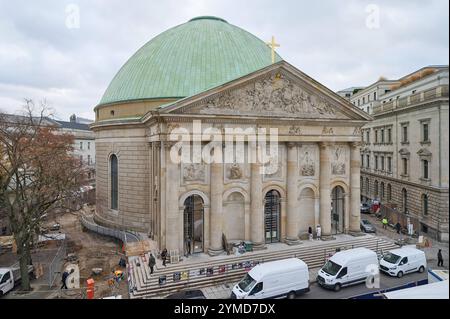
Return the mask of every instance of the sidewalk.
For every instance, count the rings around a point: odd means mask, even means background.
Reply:
[[[427,237],[431,243],[431,247],[426,247],[422,249],[426,255],[428,265],[430,269],[449,269],[449,244],[440,242],[431,238]],[[373,225],[377,230],[376,236],[382,238],[390,239],[395,241],[396,240],[409,237],[408,235],[401,234],[397,234],[396,230],[390,227],[386,229],[382,228],[381,220],[378,220],[374,215],[370,214],[361,214],[361,219],[368,219]],[[444,267],[437,267],[437,254],[439,249],[442,249],[442,252],[444,260]]]

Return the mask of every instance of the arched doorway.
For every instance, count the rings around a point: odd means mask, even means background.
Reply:
[[[335,234],[344,233],[344,216],[345,208],[344,189],[340,186],[335,186],[332,191],[332,205],[331,209],[332,219],[332,233]]]
[[[203,242],[204,238],[204,203],[202,197],[198,195],[191,195],[185,200],[184,205],[184,245],[185,253],[199,253],[203,252],[204,244]]]
[[[280,227],[281,205],[281,197],[279,192],[275,190],[270,190],[265,196],[265,205],[264,209],[265,217],[265,243],[274,243],[280,241]]]

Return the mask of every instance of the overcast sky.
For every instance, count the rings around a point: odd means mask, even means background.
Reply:
[[[267,41],[274,35],[281,46],[277,51],[284,59],[334,91],[352,86],[369,85],[382,76],[389,78],[397,78],[426,65],[435,64],[448,64],[449,56],[449,5],[447,0],[366,1],[362,0],[298,1],[269,0],[265,1],[221,0],[164,1],[160,0],[131,1],[105,0],[68,1],[56,0],[0,0],[0,110],[15,113],[23,104],[23,98],[31,98],[37,101],[45,99],[54,110],[57,118],[65,120],[73,113],[86,118],[94,118],[93,108],[100,100],[109,83],[119,69],[134,52],[152,38],[169,28],[185,22],[195,16],[206,15],[219,16]]]

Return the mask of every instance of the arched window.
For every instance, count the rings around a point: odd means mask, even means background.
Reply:
[[[384,193],[385,189],[385,185],[384,182],[381,182],[380,185],[380,200],[382,200],[383,202],[385,194]]]
[[[363,178],[364,177],[360,177],[360,187],[362,193],[364,191]]]
[[[111,199],[111,209],[117,210],[118,208],[118,161],[117,157],[114,153],[110,158],[110,171]]]
[[[402,204],[403,212],[406,213],[407,213],[407,192],[405,188],[403,188],[402,191]]]
[[[392,191],[391,184],[387,184],[387,201],[391,201],[392,197]]]
[[[428,215],[428,195],[424,194],[422,196],[422,209],[423,215]]]
[[[366,186],[365,191],[367,196],[370,196],[370,183],[368,178],[366,178]]]

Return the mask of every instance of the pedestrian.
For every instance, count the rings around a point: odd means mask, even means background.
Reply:
[[[167,267],[166,266],[166,262],[167,256],[168,253],[166,248],[165,247],[161,253],[161,256],[163,264],[163,266]]]
[[[310,241],[313,240],[313,234],[312,227],[309,227],[308,229],[309,239]]]
[[[74,273],[74,269],[71,269],[70,273],[67,270],[63,272],[62,277],[62,285],[60,289],[68,289],[67,284],[67,279],[69,276],[71,274]]]
[[[317,225],[316,230],[316,234],[317,240],[320,240],[321,238],[321,226],[319,225]]]
[[[385,216],[382,220],[383,229],[387,229],[387,227],[388,221],[386,217]]]
[[[395,226],[397,231],[397,234],[400,234],[401,228],[401,226],[399,222],[397,222]]]
[[[154,267],[156,263],[156,261],[153,255],[151,254],[153,253],[150,253],[149,260],[148,264],[150,269],[150,274],[153,274],[154,270]]]
[[[67,270],[63,272],[62,277],[62,281],[61,279],[62,285],[60,289],[67,289],[66,280],[69,275],[69,271],[68,273]]]
[[[187,250],[187,254],[190,255],[191,255],[191,238],[189,237],[188,236],[186,240]]]
[[[439,249],[437,257],[438,257],[438,267],[442,267],[444,266],[443,263],[444,262],[441,249]]]

